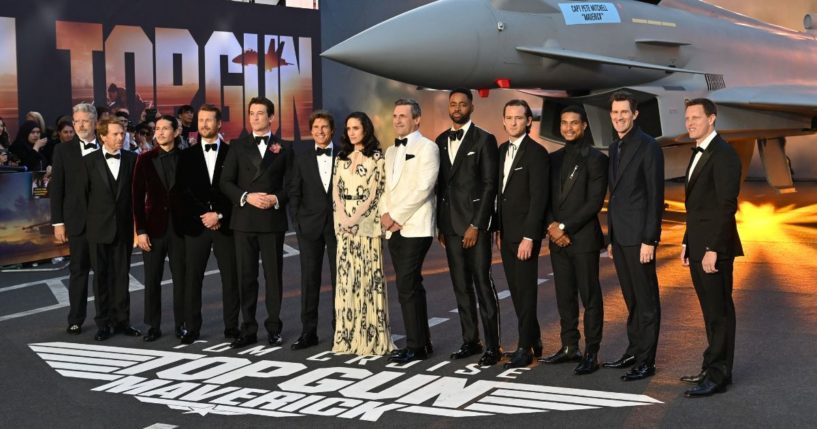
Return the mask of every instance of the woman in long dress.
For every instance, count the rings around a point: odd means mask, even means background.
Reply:
[[[388,313],[388,304],[381,241],[382,233],[378,211],[378,204],[385,187],[385,174],[384,159],[374,132],[373,124],[365,113],[355,112],[347,116],[345,129],[335,167],[333,180],[334,220],[337,242],[337,273],[335,303],[336,320],[332,352],[361,355],[385,355],[396,348],[391,338]]]

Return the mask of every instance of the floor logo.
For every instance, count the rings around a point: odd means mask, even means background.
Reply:
[[[662,402],[644,395],[567,388],[489,380],[479,380],[469,383],[467,378],[388,371],[374,372],[363,368],[327,367],[312,369],[301,363],[270,360],[250,360],[245,358],[59,342],[29,344],[32,349],[62,376],[103,381],[93,391],[130,395],[145,403],[160,404],[189,413],[231,415],[254,415],[272,417],[330,416],[376,422],[384,413],[394,411],[452,417],[464,417],[580,410],[608,407],[625,407],[658,404]],[[276,390],[240,386],[240,381],[255,385],[269,383]]]

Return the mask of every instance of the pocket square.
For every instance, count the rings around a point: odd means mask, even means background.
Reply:
[[[468,156],[474,155],[476,152],[472,151],[470,152],[468,152],[467,155]]]
[[[413,154],[406,154],[405,160],[407,161],[412,159],[416,156]]]
[[[518,171],[523,169],[525,167],[518,167],[514,169],[514,171]]]

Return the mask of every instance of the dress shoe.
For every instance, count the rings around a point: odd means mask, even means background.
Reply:
[[[229,329],[225,329],[224,334],[225,339],[233,339],[233,340],[238,338],[241,336],[239,330],[235,328],[227,328]]]
[[[150,328],[145,336],[143,337],[143,341],[147,342],[151,342],[155,341],[159,338],[160,338],[162,334],[160,330],[157,328]]]
[[[395,363],[400,363],[402,364],[417,360],[424,360],[428,358],[428,354],[426,353],[425,349],[417,350],[407,348],[405,349],[401,349],[398,354],[393,354],[389,357],[388,361]]]
[[[72,324],[67,327],[66,332],[69,334],[75,335],[79,335],[81,332],[81,326],[77,324]]]
[[[142,335],[141,331],[131,326],[125,325],[119,325],[114,329],[114,333],[118,334],[122,334],[126,336],[137,337]]]
[[[618,360],[605,362],[601,365],[605,368],[612,368],[617,369],[626,368],[634,365],[636,360],[634,355],[630,355],[625,353],[625,354],[621,356]]]
[[[720,384],[714,382],[707,378],[704,378],[698,385],[686,391],[685,392],[685,396],[689,398],[703,397],[710,396],[716,393],[723,393],[726,389],[726,383]]]
[[[473,343],[464,343],[460,348],[460,349],[450,354],[450,359],[462,359],[473,355],[478,354],[483,352],[483,346],[478,342]]]
[[[483,366],[492,366],[498,363],[502,355],[501,350],[498,348],[494,349],[487,349],[478,361],[478,365]]]
[[[279,334],[274,334],[270,333],[268,337],[268,344],[272,346],[280,346],[283,342],[282,336]]]
[[[106,340],[112,336],[113,334],[112,330],[109,327],[99,328],[94,338],[97,341],[102,341]]]
[[[303,349],[314,346],[318,344],[318,337],[313,334],[311,335],[303,335],[298,338],[291,346],[291,350],[298,350]]]
[[[178,326],[175,328],[175,332],[174,332],[177,339],[181,339],[187,332],[183,325],[182,326]]]
[[[526,348],[518,348],[511,356],[509,362],[504,363],[504,368],[514,368],[525,367],[529,366],[532,362],[533,356],[530,349]]]
[[[626,381],[634,381],[644,379],[651,376],[655,374],[656,369],[654,364],[644,363],[636,367],[632,368],[623,375],[621,376],[621,380]]]
[[[577,347],[573,348],[566,346],[561,348],[555,353],[549,356],[545,357],[539,359],[539,361],[549,364],[556,364],[568,362],[577,362],[581,360],[582,356]]]
[[[681,377],[680,376],[680,381],[691,384],[698,384],[702,381],[703,381],[706,376],[706,370],[702,370],[701,372],[695,375],[685,375]]]
[[[241,335],[230,344],[230,347],[235,349],[238,348],[242,348],[249,345],[257,342],[257,337],[254,333],[253,335]]]
[[[197,332],[190,331],[186,331],[184,335],[182,336],[180,340],[181,344],[185,344],[187,345],[192,344],[197,340],[199,339],[199,333]]]
[[[574,374],[579,375],[583,375],[590,374],[594,372],[599,369],[598,357],[596,353],[585,353],[578,366],[574,370]]]

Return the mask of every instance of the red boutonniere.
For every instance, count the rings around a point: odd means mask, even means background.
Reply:
[[[280,144],[276,142],[276,143],[271,144],[268,149],[268,150],[274,154],[279,154],[282,148]]]

